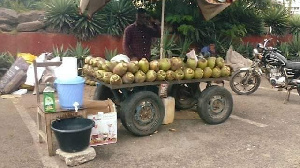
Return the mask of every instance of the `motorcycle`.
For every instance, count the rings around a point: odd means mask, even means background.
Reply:
[[[259,88],[261,81],[261,76],[265,76],[271,85],[279,90],[287,89],[287,94],[286,98],[284,102],[286,103],[289,99],[291,90],[296,88],[300,96],[300,62],[294,62],[286,59],[277,48],[268,47],[268,43],[273,39],[265,39],[264,44],[260,43],[253,50],[254,59],[252,65],[249,67],[242,68],[235,72],[232,76],[230,82],[230,86],[232,90],[236,93],[240,95],[248,95],[253,93]]]

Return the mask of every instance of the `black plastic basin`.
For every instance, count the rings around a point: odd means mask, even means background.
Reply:
[[[52,130],[53,130],[58,142],[60,149],[65,152],[72,153],[82,151],[89,147],[91,131],[95,124],[93,120],[82,118],[70,118],[66,119],[63,119],[54,121],[51,126]]]

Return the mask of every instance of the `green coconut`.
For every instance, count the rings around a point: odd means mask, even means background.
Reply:
[[[193,79],[195,75],[195,74],[194,70],[191,68],[185,68],[184,71],[184,79],[188,79],[186,80]]]
[[[127,65],[127,71],[132,73],[135,74],[139,69],[138,61],[130,61]]]
[[[209,66],[212,70],[216,65],[216,57],[210,57],[207,59],[208,63],[208,68]]]
[[[160,70],[157,72],[157,76],[156,80],[158,81],[162,81],[166,79],[166,72],[164,70]]]
[[[213,78],[217,78],[221,77],[221,69],[218,67],[216,67],[212,69],[212,76]]]
[[[171,67],[171,63],[170,59],[166,58],[162,58],[164,59],[160,59],[159,62],[159,69],[165,71],[169,70]]]
[[[106,71],[102,70],[97,70],[95,74],[97,79],[99,80],[103,80],[102,79],[104,75],[104,72]]]
[[[113,73],[118,75],[120,76],[123,76],[127,71],[128,68],[127,63],[123,62],[118,63],[115,67],[114,66]]]
[[[225,62],[223,58],[221,57],[217,57],[216,60],[216,66],[220,67],[218,68],[223,68],[225,64]]]
[[[142,70],[138,70],[135,74],[134,77],[135,75],[135,81],[134,79],[135,83],[143,83],[146,79],[146,75]]]
[[[156,72],[160,71],[159,70],[159,61],[157,60],[153,60],[151,61],[149,67],[150,65],[150,70],[154,70]]]
[[[188,58],[186,63],[186,67],[188,68],[192,68],[190,69],[195,70],[197,66],[197,62],[196,59],[192,58]]]
[[[145,73],[147,73],[147,72],[149,69],[149,63],[147,59],[146,58],[142,58],[138,63],[139,67],[139,69]]]
[[[108,84],[110,83],[110,79],[113,74],[112,72],[104,72],[103,74],[102,81]]]
[[[131,72],[126,72],[122,77],[122,82],[125,84],[130,84],[134,82],[135,78],[134,74]]]
[[[171,70],[168,70],[166,73],[166,80],[170,81],[175,79],[175,72]]]
[[[178,80],[182,80],[184,77],[184,73],[182,69],[179,69],[175,71],[175,79]]]
[[[146,80],[147,82],[151,82],[155,81],[157,77],[157,73],[153,70],[149,70],[146,74]]]
[[[115,85],[121,85],[122,83],[122,78],[117,74],[113,74],[110,79],[110,84]]]
[[[212,69],[210,67],[206,67],[205,69],[204,67],[203,74],[203,78],[210,78],[212,75]]]
[[[184,64],[181,58],[179,57],[173,57],[170,59],[171,63],[171,70],[176,71],[178,69],[182,68]]]
[[[230,76],[231,71],[230,67],[229,67],[225,65],[226,66],[222,67],[221,71],[221,75],[222,77],[226,77]]]
[[[200,58],[197,63],[197,67],[202,69],[203,71],[206,66],[207,68],[208,63],[207,59],[204,58]]]
[[[196,68],[195,70],[195,74],[194,78],[197,79],[201,79],[203,76],[203,70],[200,68]]]
[[[86,63],[84,64],[89,64],[91,59],[94,58],[92,56],[88,56],[86,57],[84,62]]]

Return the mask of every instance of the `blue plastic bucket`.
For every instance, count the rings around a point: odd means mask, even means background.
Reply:
[[[68,109],[72,110],[76,108],[72,105],[76,102],[79,104],[78,108],[82,107],[83,102],[84,82],[85,81],[84,78],[77,76],[78,77],[65,79],[59,78],[58,78],[55,80],[56,86],[57,91],[59,100],[60,107],[63,109]]]

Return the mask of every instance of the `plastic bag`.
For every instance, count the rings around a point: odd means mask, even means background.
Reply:
[[[36,56],[29,53],[17,53],[17,57],[22,57],[27,63],[32,64],[35,59],[38,58]]]
[[[240,54],[238,52],[234,51],[232,46],[231,45],[226,54],[225,60],[226,64],[231,66],[233,70],[234,71],[235,71],[243,67],[247,67],[251,66],[252,62],[250,59],[245,58]]]

